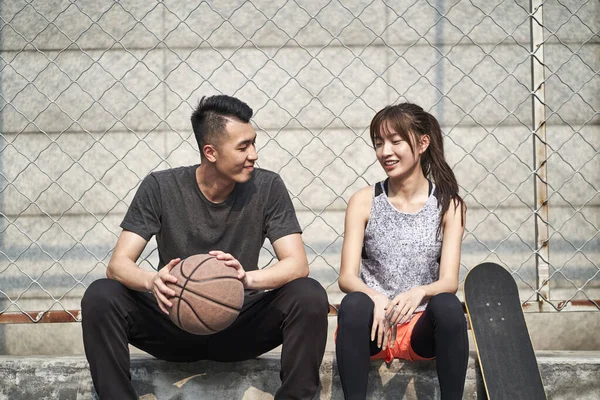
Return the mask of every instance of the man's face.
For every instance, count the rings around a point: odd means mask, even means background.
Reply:
[[[231,119],[226,125],[226,133],[216,148],[215,157],[216,155],[215,167],[220,174],[238,183],[247,182],[250,178],[254,169],[254,164],[258,157],[255,146],[256,134],[254,129],[251,123],[246,123]]]

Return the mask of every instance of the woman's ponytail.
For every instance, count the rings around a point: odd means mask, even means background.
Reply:
[[[423,111],[423,118],[428,120],[423,125],[428,126],[428,129],[420,134],[428,134],[430,138],[430,143],[427,149],[423,154],[421,158],[421,165],[424,175],[434,181],[436,185],[438,203],[441,209],[440,214],[443,221],[443,217],[449,208],[452,201],[455,205],[456,209],[461,213],[461,224],[464,224],[463,214],[466,208],[464,201],[458,194],[459,190],[458,184],[454,173],[445,159],[442,132],[437,119],[427,112]],[[437,231],[441,233],[441,224]]]

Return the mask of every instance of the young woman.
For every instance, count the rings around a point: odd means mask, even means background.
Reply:
[[[464,313],[457,297],[461,243],[465,225],[466,207],[458,192],[458,183],[444,156],[441,130],[437,119],[415,104],[405,103],[384,108],[376,114],[370,125],[370,134],[377,158],[388,176],[386,180],[360,190],[352,196],[347,207],[339,286],[346,294],[339,309],[336,353],[345,399],[365,399],[371,358],[384,358],[388,363],[395,358],[415,360],[436,358],[442,400],[462,399],[468,358],[468,343]]]

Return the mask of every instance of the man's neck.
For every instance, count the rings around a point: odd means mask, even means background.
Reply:
[[[226,200],[235,188],[235,182],[230,180],[225,179],[214,169],[210,163],[204,161],[196,170],[196,182],[203,195],[210,201],[214,203],[220,203]]]

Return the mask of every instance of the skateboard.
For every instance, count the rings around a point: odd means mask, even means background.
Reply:
[[[512,276],[505,268],[493,263],[483,263],[473,268],[466,276],[464,286],[465,302],[478,357],[486,392],[489,400],[547,400],[545,391],[520,302],[518,288]]]

